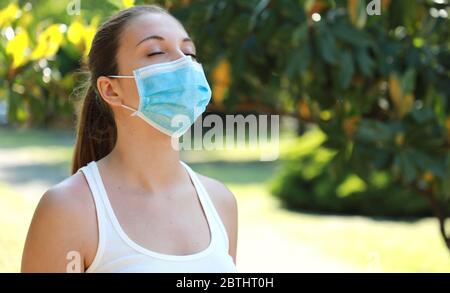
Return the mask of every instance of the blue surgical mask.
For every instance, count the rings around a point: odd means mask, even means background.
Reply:
[[[172,137],[178,137],[184,134],[205,110],[211,98],[211,90],[206,78],[201,64],[195,61],[189,56],[185,56],[173,61],[149,65],[133,71],[133,76],[111,75],[108,77],[123,78],[134,78],[136,83],[140,100],[138,110],[125,105],[121,105],[127,109],[134,112],[132,115],[136,115],[160,131]]]

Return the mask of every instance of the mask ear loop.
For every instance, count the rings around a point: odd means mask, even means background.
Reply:
[[[138,110],[136,110],[126,105],[122,104],[121,105],[121,106],[133,112],[130,116],[136,116],[138,114]]]
[[[119,78],[130,79],[135,78],[134,76],[124,75],[108,75],[108,77],[115,78]],[[121,106],[133,112],[130,116],[136,116],[138,114],[138,110],[136,110],[126,105],[122,104]]]
[[[134,76],[130,75],[108,75],[108,77],[115,78],[126,78],[131,79],[129,78],[134,78]]]

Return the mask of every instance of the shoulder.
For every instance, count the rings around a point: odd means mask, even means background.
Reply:
[[[22,271],[65,271],[67,262],[67,257],[69,252],[74,251],[78,252],[80,256],[80,261],[84,260],[85,256],[89,256],[92,241],[96,241],[96,227],[95,206],[87,183],[82,173],[76,173],[52,187],[44,193],[40,200],[34,213],[27,237],[22,258]],[[80,267],[85,267],[82,263]]]
[[[205,187],[214,203],[214,205],[224,213],[233,216],[237,211],[237,201],[235,196],[226,185],[216,179],[212,178],[196,173],[202,183]]]
[[[88,208],[93,200],[90,195],[90,191],[84,176],[80,173],[76,173],[59,183],[53,186],[44,193],[35,212],[45,211],[47,216],[52,215],[62,216],[67,219],[75,216],[79,216],[79,214],[83,209]]]

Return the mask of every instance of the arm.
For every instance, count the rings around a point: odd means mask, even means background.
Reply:
[[[21,272],[84,272],[87,252],[91,252],[97,240],[96,227],[92,220],[96,221],[95,214],[94,207],[88,202],[89,198],[83,192],[82,188],[71,186],[74,180],[71,179],[56,186],[46,192],[41,199],[35,211],[28,233],[23,252]]]

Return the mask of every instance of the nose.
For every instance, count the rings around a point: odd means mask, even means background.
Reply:
[[[178,48],[174,50],[173,51],[170,55],[170,61],[174,61],[186,56],[182,51],[180,48]]]

